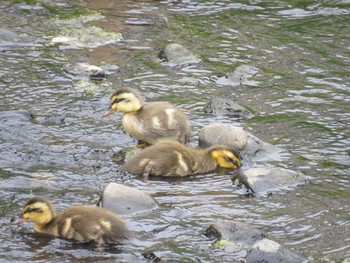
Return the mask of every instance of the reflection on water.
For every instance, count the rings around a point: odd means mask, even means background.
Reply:
[[[327,4],[288,3],[284,1],[242,1],[238,3],[224,1],[121,1],[88,1],[51,3],[51,7],[39,4],[33,6],[7,1],[1,3],[0,60],[1,113],[0,144],[1,208],[3,215],[0,224],[3,241],[0,245],[1,260],[10,261],[56,262],[69,261],[130,262],[145,261],[142,255],[145,251],[154,251],[158,257],[176,262],[232,262],[243,256],[241,252],[228,253],[211,247],[212,241],[203,235],[203,230],[217,219],[234,219],[253,224],[266,233],[268,237],[318,262],[323,258],[338,260],[350,257],[349,222],[349,175],[350,171],[349,106],[349,26],[349,11],[347,3]],[[310,183],[288,192],[267,197],[245,198],[232,184],[229,174],[195,176],[188,179],[165,180],[155,179],[146,182],[118,171],[118,164],[112,161],[113,153],[136,142],[121,130],[120,114],[102,120],[101,116],[107,108],[109,95],[118,86],[127,84],[139,87],[147,101],[168,100],[182,107],[190,118],[195,135],[189,144],[197,146],[197,134],[204,125],[212,123],[228,123],[243,127],[258,137],[293,153],[293,158],[279,165],[305,173],[310,179]],[[33,193],[47,195],[59,210],[74,204],[95,204],[108,182],[117,182],[138,188],[154,196],[161,205],[159,210],[148,214],[125,218],[139,239],[131,243],[99,252],[93,246],[77,244],[65,240],[37,237],[28,225],[14,229],[9,224],[11,218],[19,213],[22,205]],[[95,26],[106,32],[122,33],[124,40],[90,49],[64,48],[50,44],[50,40],[64,31],[58,17],[73,18],[86,13],[98,18],[87,22],[86,27]],[[256,116],[248,120],[207,114],[202,109],[211,97],[226,95],[253,111]],[[80,62],[120,67],[101,82],[79,81],[63,71],[64,66]],[[157,56],[161,48],[168,42],[178,42],[200,57],[202,62],[197,65],[176,66],[164,63]],[[232,84],[218,81],[234,75],[235,70],[243,65],[255,70],[249,81]],[[33,114],[33,118],[25,114],[6,119],[6,111],[19,109],[28,110]]]

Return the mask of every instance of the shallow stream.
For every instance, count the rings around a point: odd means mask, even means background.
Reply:
[[[243,257],[242,253],[224,251],[212,247],[212,241],[203,235],[205,228],[219,218],[237,220],[251,224],[265,233],[269,238],[306,257],[312,262],[340,262],[350,258],[350,131],[349,125],[350,115],[350,2],[345,0],[333,1],[243,1],[129,1],[89,0],[31,1],[0,1],[0,185],[1,233],[0,262],[109,262],[147,262],[141,254],[151,251],[167,262],[234,262]],[[230,173],[216,173],[172,180],[153,179],[148,182],[119,172],[118,164],[112,160],[115,153],[137,143],[122,131],[120,115],[104,118],[100,116],[106,111],[110,94],[120,85],[130,85],[140,89],[146,101],[169,101],[185,109],[192,124],[195,135],[189,144],[197,146],[197,134],[203,126],[213,123],[227,123],[240,126],[261,139],[291,152],[291,159],[277,163],[279,166],[304,173],[309,179],[308,183],[291,190],[253,198],[245,198],[232,183]],[[108,182],[118,182],[140,189],[154,196],[160,205],[160,210],[126,219],[138,238],[134,243],[111,248],[101,252],[90,246],[82,246],[66,240],[47,238],[34,234],[30,225],[14,228],[10,226],[10,218],[19,214],[22,206],[34,193],[49,197],[58,210],[76,204],[96,204]],[[204,113],[203,108],[210,98],[229,95],[231,99],[252,111],[255,116],[249,119]],[[178,42],[201,58],[200,64],[174,65],[160,61],[158,54],[165,44]],[[109,74],[103,81],[94,81],[67,73],[66,66],[84,62],[104,68]],[[225,78],[242,64],[257,69],[257,73],[248,80],[236,85]],[[78,40],[72,43],[57,43],[57,37],[75,36]],[[28,110],[32,116],[17,112],[13,117],[9,111]]]

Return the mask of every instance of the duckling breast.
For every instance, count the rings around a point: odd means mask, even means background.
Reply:
[[[138,117],[137,114],[133,113],[125,113],[122,119],[122,124],[126,132],[135,138],[139,140],[144,140],[144,135],[145,131],[143,123]]]

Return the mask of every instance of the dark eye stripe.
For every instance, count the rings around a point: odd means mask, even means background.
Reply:
[[[224,157],[226,161],[230,162],[237,166],[238,166],[238,162],[235,160],[227,156]]]
[[[126,99],[124,98],[117,98],[110,104],[115,104],[120,102]]]
[[[25,213],[32,213],[33,212],[42,213],[43,211],[39,208],[28,207],[24,212]]]

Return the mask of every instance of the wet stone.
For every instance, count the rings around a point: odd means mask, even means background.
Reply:
[[[241,169],[236,171],[232,179],[235,185],[243,185],[247,191],[249,191],[257,195],[267,195],[274,191],[278,191],[291,189],[296,186],[305,183],[306,179],[304,174],[290,170],[278,167],[270,166],[261,167],[245,169]]]
[[[17,33],[4,28],[0,28],[0,47],[25,46],[30,46],[38,44],[40,40],[28,34],[22,33],[24,34],[17,34]]]
[[[259,84],[258,82],[253,80],[253,78],[257,75],[259,70],[255,67],[248,65],[240,65],[233,72],[229,74],[224,77],[220,78],[216,81],[217,84],[234,86],[245,85],[257,86]]]
[[[14,123],[21,122],[30,122],[33,120],[33,116],[32,115],[28,110],[24,110],[20,109],[21,110],[16,110],[6,111],[0,112],[0,122]]]
[[[285,248],[276,242],[268,239],[265,236],[262,232],[250,225],[245,223],[235,221],[223,220],[219,220],[208,227],[204,234],[209,237],[214,237],[216,240],[213,247],[217,249],[222,249],[228,253],[233,253],[237,254],[237,250],[241,252],[239,253],[244,256],[244,262],[249,263],[263,262],[264,263],[284,262],[289,263],[298,263],[309,262],[306,258],[296,253]]]
[[[97,66],[88,64],[86,63],[78,63],[73,65],[69,64],[64,66],[63,69],[67,73],[72,75],[77,78],[89,77],[90,79],[97,80],[101,80],[105,77],[105,73],[103,69]]]
[[[204,112],[209,113],[211,113],[217,115],[226,115],[235,117],[240,118],[249,118],[253,117],[253,115],[249,110],[235,102],[229,99],[221,98],[211,98],[204,107]]]
[[[1,28],[0,29],[0,44],[2,44],[10,42],[17,42],[19,38],[19,36],[18,34],[7,29]]]
[[[147,194],[135,188],[116,183],[110,183],[106,188],[103,194],[103,206],[108,209],[118,214],[123,215],[128,215],[143,212],[152,211],[158,207],[158,203],[154,198]]]
[[[219,241],[224,240],[233,242],[236,246],[241,247],[249,247],[254,245],[258,240],[261,240],[266,237],[257,229],[254,228],[248,224],[236,221],[218,220],[215,224],[211,225],[206,229],[205,234],[206,236],[215,238]]]
[[[137,155],[141,150],[140,148],[136,147],[127,147],[120,149],[113,153],[113,161],[114,161],[119,164],[122,164],[126,162]]]
[[[242,150],[247,144],[247,138],[248,140],[247,134],[242,128],[226,124],[212,124],[210,125],[204,126],[201,130],[199,134],[199,146],[204,148],[209,147],[216,144],[223,144],[230,145],[235,147],[239,150]]]
[[[161,52],[160,57],[166,61],[172,63],[177,64],[198,63],[200,62],[200,59],[195,55],[187,49],[180,45],[175,43],[171,43],[173,44],[168,44]]]
[[[122,40],[122,36],[120,33],[112,32],[104,32],[101,28],[94,26],[79,28],[70,28],[62,29],[62,32],[60,36],[53,37],[51,40],[52,45],[58,44],[61,49],[67,49],[88,48],[96,48],[100,46],[117,43]]]
[[[250,249],[245,259],[247,263],[264,262],[270,262],[297,263],[305,263],[310,262],[305,257],[283,247],[279,244],[274,241],[268,239],[264,239],[259,241],[254,245],[252,249]]]
[[[245,131],[240,127],[235,126],[227,124],[209,124],[211,125],[204,126],[199,133],[199,137],[198,138],[200,147],[208,147],[217,144],[221,144],[230,145],[236,147],[240,152],[244,160],[250,162],[281,161],[288,157],[288,153],[277,147],[268,143],[264,142],[250,133]]]

